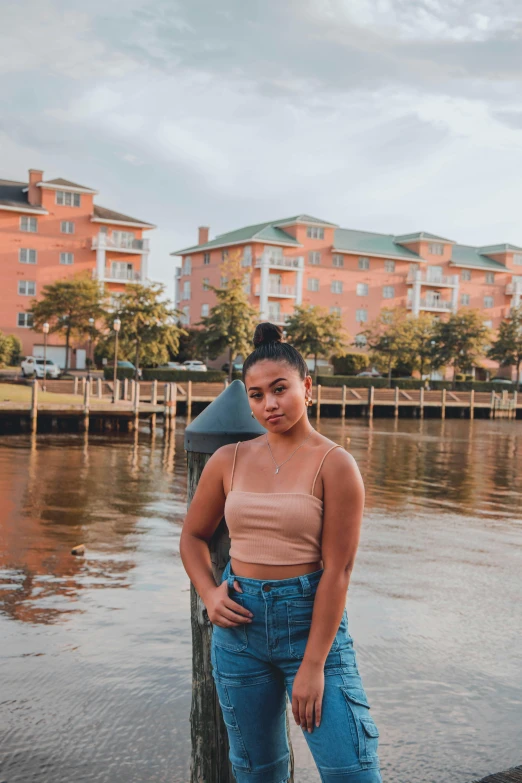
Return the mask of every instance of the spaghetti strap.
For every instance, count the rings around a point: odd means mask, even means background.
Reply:
[[[234,457],[232,469],[230,490],[232,490],[233,479],[234,475],[235,466],[237,453],[240,442],[240,440],[236,445],[235,451],[234,453]]]
[[[323,456],[323,457],[319,465],[317,472],[316,472],[312,486],[311,494],[313,495],[314,492],[315,482],[319,473],[325,458],[329,452],[336,448],[341,447],[340,444],[336,444],[329,449],[327,451]]]

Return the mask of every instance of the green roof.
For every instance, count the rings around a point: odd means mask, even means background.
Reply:
[[[279,226],[284,224],[288,225],[292,225],[297,223],[314,224],[335,227],[338,225],[328,221],[327,221],[316,218],[307,214],[301,214],[289,218],[285,218],[279,221],[274,221],[273,225]]]
[[[452,248],[452,255],[450,263],[459,266],[473,266],[491,270],[506,271],[506,267],[502,264],[480,253],[482,249],[470,246],[455,244]]]
[[[188,253],[204,251],[208,249],[246,242],[253,241],[268,242],[299,247],[300,243],[296,239],[286,232],[276,227],[275,222],[270,222],[249,226],[219,235],[214,239],[202,245],[197,245],[174,252],[170,255],[182,255]]]
[[[395,242],[401,243],[407,241],[434,240],[450,243],[453,243],[453,241],[427,232],[416,232],[416,233],[404,235],[395,236]]]
[[[396,244],[394,235],[382,234],[338,228],[335,232],[334,246],[334,250],[372,255],[387,256],[414,261],[424,261],[421,257],[409,249],[397,244]]]
[[[522,248],[509,244],[502,244],[498,245],[485,246],[477,249],[482,254],[487,255],[501,253],[508,251],[522,251]]]

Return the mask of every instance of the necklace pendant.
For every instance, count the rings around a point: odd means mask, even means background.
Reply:
[[[275,473],[276,475],[279,471],[279,467],[277,467]]]

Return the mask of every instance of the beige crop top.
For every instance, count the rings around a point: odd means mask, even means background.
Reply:
[[[271,565],[286,565],[321,561],[321,540],[323,516],[323,501],[313,495],[315,482],[327,453],[340,445],[333,446],[324,454],[314,478],[311,493],[270,493],[250,492],[232,489],[236,458],[239,444],[238,442],[235,449],[231,480],[231,487],[226,497],[224,512],[231,540],[230,556],[244,562]]]

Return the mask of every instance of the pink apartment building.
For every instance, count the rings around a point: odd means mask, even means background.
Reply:
[[[522,248],[507,244],[474,247],[425,232],[397,236],[341,228],[334,224],[304,214],[247,227],[222,234],[210,241],[208,228],[199,228],[198,244],[171,254],[182,257],[182,266],[178,269],[176,306],[183,310],[183,322],[189,326],[206,314],[215,302],[215,295],[205,287],[207,283],[216,286],[222,285],[220,265],[232,251],[240,251],[245,273],[245,289],[253,306],[259,309],[259,318],[283,325],[296,304],[319,305],[340,315],[343,324],[353,340],[384,307],[404,306],[414,314],[429,312],[439,317],[464,308],[480,309],[488,326],[497,328],[501,320],[509,317],[510,308],[520,303],[522,292]]]
[[[156,226],[128,216],[94,203],[97,191],[63,179],[44,180],[43,171],[30,169],[28,182],[0,180],[0,259],[2,278],[0,293],[0,330],[6,334],[13,334],[20,338],[26,355],[43,356],[43,336],[31,330],[30,317],[26,310],[33,297],[38,298],[44,285],[63,278],[85,273],[100,281],[109,296],[122,291],[129,282],[146,281],[148,270],[149,241],[142,233]],[[49,334],[47,355],[63,367],[65,363],[65,347],[63,338]],[[86,347],[77,347],[69,358],[69,366],[85,367]]]

